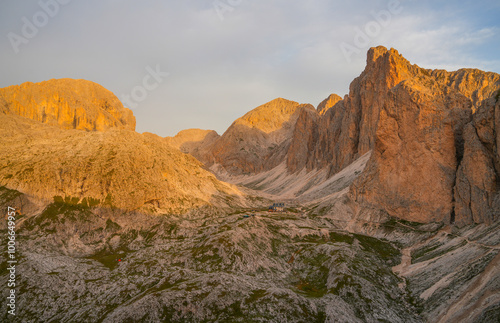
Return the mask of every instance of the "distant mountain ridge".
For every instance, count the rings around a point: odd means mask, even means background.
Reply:
[[[390,216],[410,221],[466,224],[496,222],[500,213],[500,123],[500,75],[472,69],[463,69],[453,72],[426,69],[413,65],[395,50],[379,46],[368,51],[366,69],[351,83],[349,94],[344,97],[332,94],[316,107],[280,98],[257,107],[236,120],[221,137],[214,131],[190,129],[168,139],[135,132],[135,118],[109,90],[89,81],[65,79],[0,88],[0,110],[5,120],[3,143],[6,148],[0,184],[45,198],[64,194],[84,198],[86,193],[103,200],[111,190],[120,192],[116,195],[119,206],[128,209],[154,203],[156,209],[185,209],[212,204],[212,195],[227,201],[212,205],[228,205],[233,198],[244,204],[244,195],[235,187],[220,181],[245,185],[277,199],[285,197],[322,208],[323,213],[354,223],[386,221]],[[50,158],[31,155],[37,151],[48,156],[52,150],[48,142],[58,149],[60,156],[72,151],[82,157],[66,156],[73,163],[50,163]],[[80,162],[86,158],[91,165],[98,159],[101,166],[92,168],[91,181],[85,181]],[[104,160],[99,149],[119,151],[122,158]],[[126,181],[122,176],[132,176],[134,167],[144,182]],[[24,176],[23,169],[39,169],[35,176]],[[21,147],[22,139],[32,143],[31,149]],[[18,154],[30,157],[22,163],[16,162]],[[100,181],[111,173],[115,175],[107,184]],[[102,184],[86,188],[85,184],[95,180]],[[84,135],[76,130],[107,133]],[[179,150],[197,158],[201,163],[184,156]],[[89,139],[88,150],[78,143]],[[100,148],[93,144],[103,139],[106,144]],[[331,182],[339,173],[346,174],[336,182]],[[35,120],[31,124],[14,116]],[[8,127],[17,122],[19,129]],[[218,178],[212,177],[206,170],[213,172]],[[145,156],[154,160],[152,166]],[[51,137],[37,134],[52,133]],[[72,146],[65,149],[61,143]],[[32,164],[37,159],[41,165]]]
[[[212,130],[192,129],[187,129],[179,132],[176,136],[172,137],[167,137],[165,138],[168,144],[180,150],[184,153],[190,154],[199,159],[201,158],[200,153],[201,152],[205,151],[206,147],[211,144],[220,137],[217,132]]]

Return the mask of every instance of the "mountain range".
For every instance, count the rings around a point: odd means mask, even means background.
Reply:
[[[412,64],[395,50],[379,46],[368,51],[366,69],[351,83],[348,95],[329,94],[317,107],[279,98],[257,107],[234,122],[221,136],[212,130],[187,129],[170,138],[135,131],[135,116],[108,89],[87,80],[60,79],[0,88],[0,205],[16,208],[19,262],[18,320],[35,322],[60,321],[116,322],[131,321],[203,322],[380,322],[492,322],[500,316],[500,120],[500,74],[465,68],[454,72],[426,69]],[[286,204],[286,212],[268,213],[268,206],[277,202]],[[6,245],[2,245],[2,279],[7,277]],[[3,220],[0,229],[5,234],[8,228]]]
[[[351,83],[349,94],[342,99],[334,93],[316,107],[281,99],[276,99],[253,110],[235,121],[223,135],[214,140],[186,140],[185,145],[200,146],[193,154],[216,174],[229,182],[240,183],[243,177],[265,172],[283,172],[282,176],[323,171],[327,180],[367,153],[371,153],[366,168],[349,188],[348,199],[361,207],[351,215],[355,218],[367,210],[376,210],[401,219],[425,223],[432,222],[454,223],[458,225],[477,223],[491,223],[497,220],[500,212],[500,198],[497,185],[500,172],[498,141],[499,124],[495,122],[495,113],[499,113],[500,78],[498,74],[463,68],[455,72],[424,69],[410,63],[395,50],[378,47],[369,49],[365,71]],[[303,182],[303,186],[310,186],[310,182]]]

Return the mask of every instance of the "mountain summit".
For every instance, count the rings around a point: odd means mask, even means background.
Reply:
[[[236,175],[257,173],[274,168],[282,161],[288,149],[295,124],[300,114],[303,109],[315,109],[310,105],[302,105],[296,102],[278,98],[260,106],[254,109],[235,121],[222,136],[210,145],[206,147],[205,151],[200,153],[200,160],[213,169],[219,169],[215,173],[222,174]]]
[[[287,127],[289,123],[292,123],[291,117],[292,118],[300,105],[299,103],[281,98],[277,98],[252,110],[234,122],[233,125],[240,125],[259,130],[267,134],[271,134],[272,132],[280,130]]]
[[[70,79],[54,79],[38,83],[29,82],[0,89],[0,112],[7,114],[14,114],[45,123],[56,125],[64,129],[73,129],[93,131],[103,131],[113,128],[135,130],[136,121],[131,110],[125,108],[114,94],[100,85],[90,81]]]

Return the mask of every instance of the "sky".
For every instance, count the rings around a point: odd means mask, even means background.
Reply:
[[[50,0],[28,1],[2,0],[0,7],[0,87],[59,78],[86,79],[100,84],[115,94],[136,115],[138,132],[151,132],[163,136],[174,136],[179,130],[191,128],[212,129],[221,134],[237,119],[252,109],[278,97],[316,106],[331,93],[348,94],[350,82],[363,71],[366,61],[366,53],[370,47],[380,45],[396,49],[411,62],[425,68],[440,68],[451,70],[467,67],[500,73],[500,1],[386,0],[359,1],[315,0],[181,0]]]

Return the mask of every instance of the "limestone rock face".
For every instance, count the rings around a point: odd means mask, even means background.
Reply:
[[[311,106],[309,106],[301,110],[300,114],[295,126],[290,146],[287,153],[287,169],[292,173],[302,170],[306,167],[311,170],[310,166],[314,159],[314,155],[309,154],[315,147],[319,135],[318,128],[319,116],[317,111]]]
[[[0,112],[6,114],[14,114],[45,123],[56,125],[63,129],[74,129],[92,131],[103,131],[113,128],[135,130],[136,123],[132,111],[124,107],[114,94],[98,84],[85,80],[63,79],[52,79],[52,80],[36,83],[27,82],[20,85],[10,86],[0,90]]]
[[[200,158],[206,165],[211,166],[215,164],[219,165],[228,173],[237,175],[255,173],[274,168],[284,160],[290,143],[295,124],[302,110],[315,108],[309,105],[300,105],[299,103],[278,98],[254,109],[235,121],[222,136],[209,146]]]
[[[80,199],[98,199],[102,205],[112,206],[126,210],[139,210],[153,213],[180,214],[205,206],[226,207],[230,200],[237,204],[244,199],[243,194],[233,186],[219,181],[209,172],[203,169],[203,165],[193,157],[185,154],[167,144],[164,138],[149,133],[141,134],[128,130],[114,129],[104,132],[89,132],[73,130],[65,130],[14,115],[0,115],[0,123],[2,154],[0,158],[0,185],[40,198],[52,201],[55,196],[68,197]]]
[[[499,154],[500,124],[500,101],[492,98],[483,103],[474,116],[474,120],[464,128],[464,156],[458,169],[455,190],[455,221],[457,225],[463,225],[471,223],[492,223],[500,218],[500,158]]]
[[[454,220],[454,199],[453,192],[458,164],[464,153],[464,139],[466,154],[471,154],[472,134],[470,126],[466,126],[481,99],[494,94],[500,87],[499,74],[481,72],[477,70],[460,70],[456,72],[434,71],[426,70],[410,64],[395,51],[376,48],[369,51],[367,67],[360,78],[351,83],[351,92],[345,103],[360,102],[361,110],[354,109],[349,115],[355,115],[357,111],[361,111],[359,127],[351,126],[354,142],[345,152],[355,155],[373,148],[373,154],[364,172],[351,188],[351,197],[362,205],[384,210],[390,215],[415,222],[449,222]],[[484,164],[485,159],[476,158],[474,162],[479,168],[492,169]],[[478,171],[484,176],[491,177],[488,172]],[[484,222],[484,218],[478,218],[478,222]],[[461,172],[467,171],[465,165]]]
[[[414,89],[411,83],[404,82],[392,89],[393,100],[388,101],[380,113],[374,150],[372,157],[360,179],[352,186],[351,191],[357,201],[381,208],[393,216],[416,222],[432,222],[449,221],[453,207],[452,187],[454,183],[457,164],[454,131],[449,115],[451,107],[469,108],[468,101],[463,96],[457,101],[449,101],[451,106],[443,105],[432,96],[430,97]]]
[[[298,121],[307,123],[317,122],[317,134],[310,139],[314,141],[308,143],[310,157],[306,166],[308,170],[328,168],[330,176],[338,172],[369,151],[373,149],[378,121],[381,107],[389,100],[388,90],[403,80],[410,78],[412,74],[417,72],[419,68],[410,64],[396,51],[391,49],[390,51],[383,47],[372,48],[368,53],[367,65],[362,74],[351,83],[350,92],[342,101],[337,95],[332,95],[321,103],[318,107],[319,117],[317,121],[311,120],[306,120],[305,116]],[[297,125],[297,129],[305,126]]]
[[[459,150],[462,150],[461,132],[465,123],[470,121],[471,115],[483,99],[494,95],[500,86],[500,75],[493,73],[488,73],[473,69],[464,69],[454,72],[449,72],[442,70],[428,70],[412,64],[395,50],[379,46],[368,51],[366,69],[351,83],[349,95],[322,114],[322,118],[319,122],[319,138],[314,152],[316,163],[312,168],[320,168],[329,167],[332,174],[337,173],[358,158],[374,148],[377,130],[381,108],[394,99],[391,95],[391,89],[404,81],[407,87],[415,87],[414,90],[424,93],[429,97],[440,96],[443,101],[449,92],[451,98],[459,94],[470,100],[470,109],[455,109],[450,115],[453,125]]]
[[[331,173],[336,173],[373,148],[375,140],[375,136],[381,108],[391,99],[388,91],[403,80],[411,78],[418,71],[418,67],[410,65],[395,49],[388,50],[382,46],[368,50],[367,65],[362,74],[351,83],[349,95],[344,98],[341,105],[329,110],[325,115],[325,120],[320,128],[324,133],[321,137],[323,142],[315,153],[318,158],[318,167],[324,167],[328,164],[331,169]],[[325,146],[329,147],[326,159],[320,157]],[[324,144],[333,134],[335,138],[332,143]]]

